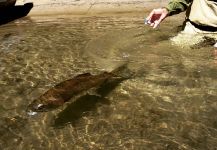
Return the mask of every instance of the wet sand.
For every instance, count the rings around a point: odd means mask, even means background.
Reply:
[[[32,0],[17,0],[16,6],[17,5],[22,5],[30,2],[34,3],[34,6],[29,15],[53,15],[62,14],[81,15],[98,14],[115,13],[144,12],[148,11],[154,8],[165,6],[167,2],[167,0],[54,0],[42,0],[38,1]]]

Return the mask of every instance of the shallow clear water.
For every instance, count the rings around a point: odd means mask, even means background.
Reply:
[[[162,24],[160,28],[156,30],[151,29],[143,24],[143,16],[137,14],[126,16],[114,15],[109,16],[65,17],[26,18],[0,27],[0,73],[0,95],[1,103],[0,110],[1,114],[0,125],[0,149],[108,149],[217,149],[217,65],[213,47],[208,47],[197,49],[183,48],[173,45],[169,39],[175,36],[181,23],[180,18],[172,18]],[[43,113],[33,116],[26,115],[26,108],[28,104],[56,84],[79,74],[89,72],[95,74],[100,73],[104,70],[112,70],[119,62],[129,61],[129,68],[138,74],[132,79],[126,80],[113,87],[108,87],[108,93],[105,98],[100,98],[95,95],[85,94],[78,98],[53,111]]]

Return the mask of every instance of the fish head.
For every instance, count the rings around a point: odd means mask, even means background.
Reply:
[[[35,115],[39,112],[46,112],[51,110],[55,108],[53,107],[55,106],[47,104],[42,102],[39,100],[34,100],[32,103],[27,106],[27,111],[26,109],[27,113],[27,114],[31,115]]]
[[[30,104],[29,104],[26,111],[27,111],[27,114],[31,115],[35,115],[39,112],[45,112],[46,110],[46,105],[45,105],[41,103],[37,103],[37,101],[34,101]]]

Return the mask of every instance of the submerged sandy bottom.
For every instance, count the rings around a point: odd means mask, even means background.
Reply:
[[[68,17],[26,18],[0,27],[0,70],[1,74],[0,79],[1,118],[0,123],[0,149],[131,149],[216,149],[217,140],[217,67],[212,47],[193,49],[186,47],[182,48],[173,44],[170,39],[178,33],[177,28],[182,23],[175,18],[171,18],[156,30],[152,30],[143,24],[143,14],[127,15]],[[114,87],[107,87],[108,94],[104,98],[100,98],[91,91],[71,100],[62,107],[50,112],[41,113],[35,116],[28,116],[25,111],[28,104],[57,83],[73,77],[81,73],[90,73],[97,74],[113,68],[118,63],[127,60],[129,68],[138,74],[132,79],[125,80]]]

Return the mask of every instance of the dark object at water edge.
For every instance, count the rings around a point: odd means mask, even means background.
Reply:
[[[15,2],[14,3],[10,2],[10,3],[4,5],[0,3],[0,25],[5,24],[12,21],[26,16],[30,11],[33,7],[33,3],[27,3],[23,5],[14,6]]]
[[[203,41],[201,41],[198,43],[190,47],[193,49],[197,49],[205,47],[215,46],[213,45],[216,43],[216,39],[211,37],[205,36],[204,36],[202,40]]]
[[[1,10],[6,9],[7,9],[14,6],[16,2],[16,0],[3,0],[5,1],[1,1],[0,4],[0,8]]]

